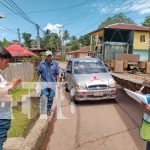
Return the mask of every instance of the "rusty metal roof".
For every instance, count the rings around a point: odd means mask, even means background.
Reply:
[[[122,29],[129,30],[142,31],[149,31],[150,28],[149,27],[141,26],[130,24],[111,24],[113,25],[109,25],[104,28],[107,29]]]
[[[102,30],[107,29],[117,29],[124,30],[139,31],[144,31],[149,32],[150,31],[150,27],[141,26],[137,25],[129,24],[118,23],[116,24],[112,24],[107,26],[103,28],[100,28],[89,33],[90,34],[95,33]]]

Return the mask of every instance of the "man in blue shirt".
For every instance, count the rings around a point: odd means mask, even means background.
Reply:
[[[53,103],[53,99],[55,95],[56,87],[56,82],[59,82],[59,66],[57,62],[53,59],[52,53],[51,51],[47,51],[45,52],[46,58],[46,59],[40,63],[38,70],[38,75],[42,76],[41,77],[42,90],[41,91],[41,100],[40,98],[41,104],[41,114],[45,114],[47,112],[47,116],[48,115],[50,115],[50,111]],[[47,111],[46,110],[46,101],[47,103]]]

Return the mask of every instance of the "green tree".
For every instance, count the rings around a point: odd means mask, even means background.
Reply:
[[[65,42],[68,40],[69,40],[70,36],[69,37],[69,33],[66,29],[63,33],[62,41]]]
[[[80,44],[76,36],[72,36],[70,39],[70,43],[69,41],[68,46],[70,46],[70,50],[78,50],[80,48]]]
[[[147,16],[142,24],[144,26],[150,27],[150,16]]]
[[[24,40],[24,45],[29,48],[31,48],[31,34],[29,33],[22,33],[22,37]]]
[[[81,36],[79,39],[79,43],[80,42],[82,46],[89,46],[90,44],[90,35],[83,35],[85,36]]]
[[[53,51],[53,52],[60,49],[61,43],[60,37],[59,37],[57,33],[51,33],[50,30],[47,29],[44,34],[44,36],[41,40],[41,47],[49,49]]]
[[[33,39],[31,39],[31,47],[33,48],[37,48],[37,40]]]
[[[8,40],[7,41],[5,37],[2,42],[1,40],[0,42],[0,46],[1,48],[5,48],[9,46],[10,42]]]
[[[121,23],[130,24],[135,24],[135,23],[132,19],[127,17],[124,13],[118,13],[120,14],[116,14],[112,17],[107,17],[107,19],[100,23],[102,24],[99,25],[99,29],[100,28],[107,26],[111,24]]]

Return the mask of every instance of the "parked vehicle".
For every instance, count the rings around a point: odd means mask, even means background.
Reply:
[[[104,42],[102,45],[101,49],[97,51],[96,56],[98,58],[104,61],[108,61],[115,60],[115,56],[119,53],[120,54],[128,54],[129,45],[127,43],[121,42]]]
[[[123,70],[130,71],[132,73],[137,73],[135,72],[139,71],[138,64],[139,59],[140,61],[140,56],[135,54],[131,54],[127,53],[129,52],[129,44],[122,42],[104,42],[99,50],[98,48],[97,50],[94,57],[97,58],[98,58],[103,61],[104,61],[105,65],[106,65],[113,70],[115,66],[114,62],[115,61],[123,61]],[[112,65],[113,63],[114,65]]]
[[[87,100],[101,100],[108,99],[106,100],[112,99],[116,99],[116,85],[115,81],[101,60],[94,58],[74,58],[70,59],[67,65],[65,75],[65,87],[66,91],[70,92],[70,94],[71,100],[75,102]]]

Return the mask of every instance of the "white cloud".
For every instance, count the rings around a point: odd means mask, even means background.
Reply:
[[[113,13],[123,12],[127,13],[130,12],[128,13],[134,12],[138,12],[140,14],[146,14],[150,13],[150,0],[128,0],[124,2],[124,4],[123,2],[121,6],[113,5],[115,6],[109,6],[111,7],[107,6],[102,8],[101,6],[99,9],[100,13],[106,13],[115,12]]]
[[[123,4],[121,8],[120,6],[120,10],[124,11],[125,12],[133,12],[137,11],[139,14],[143,14],[150,13],[150,0],[129,0],[124,3]]]
[[[150,13],[150,0],[140,0],[138,1],[134,1],[133,5],[131,6],[130,10],[134,11],[138,11],[141,15],[142,14]]]
[[[113,10],[111,8],[107,7],[102,7],[104,8],[99,8],[99,11],[102,13],[109,13]]]
[[[43,29],[45,30],[49,29],[51,32],[59,34],[59,28],[61,28],[63,26],[59,24],[54,24],[48,23],[46,27]]]
[[[149,8],[142,10],[141,9],[140,14],[145,14],[150,13],[150,8],[148,9]]]

